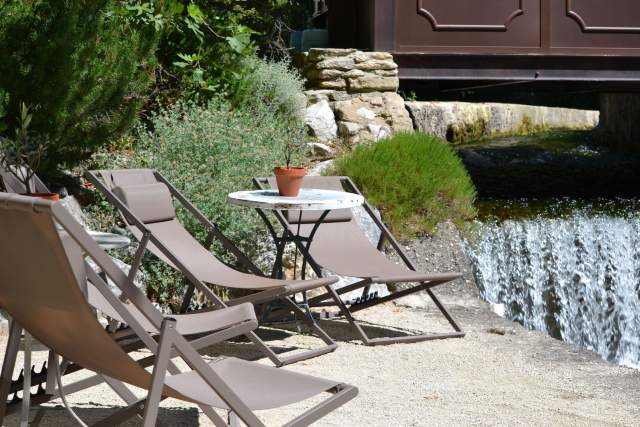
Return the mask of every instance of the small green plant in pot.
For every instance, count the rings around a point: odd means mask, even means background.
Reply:
[[[291,164],[294,154],[301,149],[301,144],[298,140],[286,143],[284,151],[286,166],[279,166],[274,168],[274,172],[276,179],[280,196],[288,197],[294,197],[298,196],[306,171],[304,167],[296,166],[291,166]]]
[[[55,193],[36,193],[33,184],[33,179],[37,171],[50,143],[49,139],[45,136],[29,130],[29,126],[32,118],[29,108],[23,103],[20,110],[20,116],[14,138],[4,137],[0,137],[0,165],[14,178],[24,187],[24,195],[55,201],[59,201],[59,195]]]

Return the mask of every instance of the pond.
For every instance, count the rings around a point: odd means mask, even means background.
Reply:
[[[473,262],[476,280],[483,298],[494,305],[505,316],[529,328],[543,331],[552,336],[596,352],[605,360],[640,369],[640,186],[635,186],[640,163],[635,156],[612,152],[594,145],[586,133],[543,135],[539,138],[505,138],[461,148],[461,152],[481,195],[478,205],[479,219],[470,232],[466,250]]]

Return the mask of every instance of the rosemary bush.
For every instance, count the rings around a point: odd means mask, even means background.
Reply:
[[[431,234],[439,222],[450,220],[462,227],[466,221],[475,217],[476,213],[474,205],[476,190],[463,163],[449,145],[435,137],[421,133],[399,134],[370,145],[360,145],[352,152],[336,160],[334,170],[327,173],[350,176],[371,202],[381,209],[384,218],[396,234],[404,238],[422,234]]]
[[[229,192],[252,188],[252,177],[271,175],[274,166],[283,164],[285,148],[290,141],[303,141],[306,137],[306,131],[299,110],[302,106],[302,84],[298,77],[282,65],[264,62],[258,68],[273,67],[275,71],[258,79],[254,71],[247,73],[257,78],[244,83],[252,88],[253,97],[238,96],[235,103],[215,96],[204,106],[188,101],[180,102],[153,115],[147,127],[140,127],[132,139],[126,140],[117,147],[94,156],[94,167],[149,167],[157,170],[173,183],[208,218],[219,226],[227,236],[252,258],[259,262],[266,252],[274,249],[268,245],[266,230],[253,210],[233,207],[226,201]],[[173,301],[181,291],[179,277],[158,260],[148,260],[144,265],[150,296],[161,302]],[[95,216],[102,228],[109,228],[117,219],[106,206],[104,200],[99,198],[91,210],[102,212]],[[195,236],[202,241],[206,233],[203,227],[189,214],[181,209],[177,210],[179,218]],[[218,247],[213,247],[220,257],[228,256]]]

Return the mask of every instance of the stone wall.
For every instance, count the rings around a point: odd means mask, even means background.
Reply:
[[[397,67],[391,54],[383,52],[363,52],[352,49],[311,49],[306,55],[303,62],[303,72],[307,82],[307,101],[306,121],[312,136],[317,137],[317,142],[312,145],[312,149],[318,157],[330,157],[341,143],[348,146],[374,141],[397,132],[413,130],[413,123],[405,106],[403,98],[397,94],[399,83]]]
[[[491,103],[435,102],[406,102],[407,107],[413,118],[416,128],[426,133],[434,134],[451,142],[458,142],[479,137],[552,129],[590,129],[596,127],[599,121],[599,113],[595,111],[511,104]]]
[[[459,142],[480,137],[533,132],[537,130],[560,129],[591,129],[599,124],[599,112],[593,111],[510,104],[450,102],[406,102],[397,92],[399,86],[398,67],[391,54],[384,52],[363,52],[352,49],[311,49],[300,61],[307,84],[307,97],[306,120],[310,133],[316,140],[311,145],[312,154],[317,158],[331,158],[341,146],[348,147],[377,140],[398,132],[410,132],[415,129],[438,136],[451,142]],[[613,118],[610,125],[615,128]]]

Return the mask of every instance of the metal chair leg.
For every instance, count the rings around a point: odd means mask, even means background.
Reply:
[[[228,414],[228,423],[229,427],[241,427],[240,420],[238,416],[233,411],[229,411]]]
[[[19,349],[19,345],[22,332],[22,327],[17,322],[12,320],[10,330],[8,341],[2,366],[2,370],[0,376],[0,426],[2,423],[6,413],[8,396],[10,392],[13,378],[13,373]]]
[[[352,315],[352,310],[350,310],[342,300],[337,292],[331,286],[327,286],[327,290],[345,317],[348,323],[352,325],[360,337],[364,345],[370,346],[385,345],[400,343],[412,343],[424,341],[453,338],[461,338],[466,335],[455,322],[444,307],[433,293],[427,288],[427,292],[434,301],[441,312],[449,322],[453,328],[455,332],[447,333],[410,335],[397,337],[377,338],[370,338]],[[361,304],[367,307],[356,307],[358,309],[367,308],[387,301],[384,298],[370,303]],[[387,300],[392,300],[398,298],[404,294],[397,293],[393,295]],[[409,293],[416,291],[415,287]],[[425,282],[424,287],[429,286]]]
[[[144,427],[155,427],[158,413],[158,408],[162,395],[162,390],[170,359],[176,325],[177,323],[175,319],[167,318],[162,323],[160,339],[158,346],[156,362],[153,371],[151,385],[147,398],[144,404],[144,410],[143,423]]]
[[[24,333],[24,373],[21,418],[20,427],[28,427],[29,423],[29,415],[31,391],[31,373],[32,337],[26,330]]]

